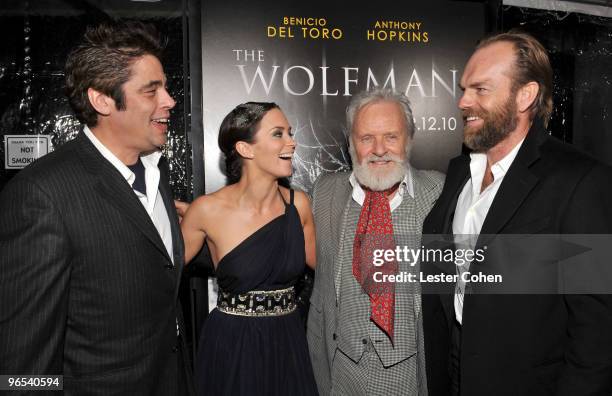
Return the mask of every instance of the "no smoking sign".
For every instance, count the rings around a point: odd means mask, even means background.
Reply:
[[[5,135],[4,144],[5,142],[5,169],[22,169],[37,159],[47,154],[50,148],[50,136],[46,135]]]

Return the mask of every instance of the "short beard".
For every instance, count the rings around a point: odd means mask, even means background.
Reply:
[[[353,172],[358,182],[363,186],[373,191],[383,191],[389,189],[403,180],[407,173],[409,161],[408,160],[408,152],[403,160],[398,156],[393,154],[387,154],[381,157],[371,154],[359,163],[353,144],[349,144],[349,152],[353,166]],[[391,161],[393,165],[392,169],[381,172],[373,170],[368,166],[368,162],[375,159]]]
[[[504,104],[489,112],[479,112],[481,113],[467,112],[463,113],[464,120],[469,116],[479,116],[483,121],[483,125],[481,129],[471,134],[464,134],[464,144],[469,148],[475,152],[486,152],[508,137],[509,134],[516,129],[517,125],[515,94],[513,91]]]

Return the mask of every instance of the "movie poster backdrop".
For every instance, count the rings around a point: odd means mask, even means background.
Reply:
[[[423,2],[376,1],[363,6],[347,2],[292,2],[273,0],[262,2],[205,0],[203,10],[202,28],[203,62],[203,107],[205,192],[210,193],[225,185],[224,161],[217,144],[219,126],[227,113],[238,104],[249,101],[272,101],[277,103],[285,113],[295,133],[297,148],[293,161],[294,171],[291,181],[293,187],[309,192],[319,173],[350,169],[345,123],[345,109],[352,95],[375,86],[391,87],[407,94],[412,104],[416,128],[411,157],[412,166],[422,169],[434,169],[445,172],[449,159],[460,154],[463,122],[456,104],[462,92],[458,86],[464,65],[484,31],[484,13],[482,3],[439,0]]]

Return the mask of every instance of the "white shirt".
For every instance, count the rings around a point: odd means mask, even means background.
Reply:
[[[491,171],[493,175],[493,181],[481,192],[481,187],[485,174],[487,163],[487,157],[485,153],[470,153],[470,170],[471,178],[467,182],[459,196],[453,221],[453,231],[456,248],[473,249],[489,210],[507,172],[514,160],[524,140],[523,139],[503,158],[491,166]],[[454,305],[456,320],[462,325],[462,318],[465,283],[459,275],[455,291]],[[458,275],[468,271],[470,263],[468,262],[462,265],[457,265],[457,271]]]
[[[414,191],[411,174],[411,168],[408,166],[406,174],[399,186],[397,192],[389,202],[391,212],[392,212],[401,205],[404,193],[408,193],[410,197],[414,198]],[[353,188],[352,193],[352,199],[362,207],[365,200],[365,192],[352,172],[348,180]]]
[[[160,172],[157,166],[162,154],[159,150],[154,152],[140,157],[145,168],[145,175],[146,195],[133,190],[149,215],[162,240],[170,258],[174,264],[172,236],[169,217],[159,191]],[[135,174],[122,162],[105,146],[96,137],[87,126],[84,126],[84,133],[101,154],[116,168],[132,187],[135,180]]]

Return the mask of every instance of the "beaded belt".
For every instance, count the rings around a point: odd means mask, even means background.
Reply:
[[[290,287],[285,289],[266,291],[252,291],[242,294],[232,294],[219,289],[217,309],[222,312],[234,315],[261,317],[286,315],[294,311],[297,307],[294,287]]]

